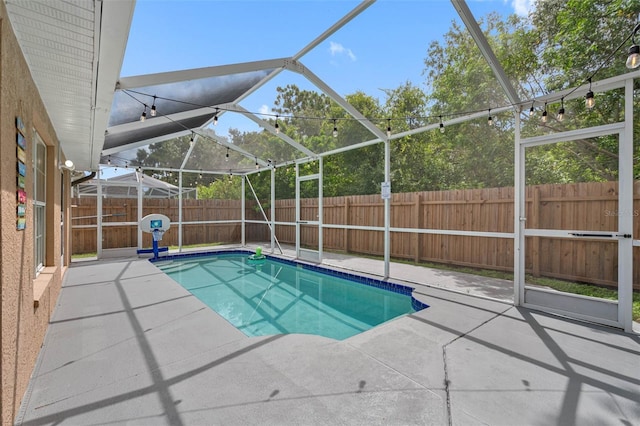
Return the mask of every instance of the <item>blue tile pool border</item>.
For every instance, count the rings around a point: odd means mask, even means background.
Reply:
[[[412,308],[416,311],[428,308],[428,305],[416,299],[412,294],[415,288],[405,285],[363,276],[344,271],[340,271],[321,266],[310,264],[288,259],[284,259],[269,255],[264,255],[269,260],[312,271],[348,280],[354,282],[382,289],[411,297]],[[171,254],[156,258],[151,258],[148,260],[152,263],[170,260],[181,260],[195,258],[204,258],[218,255],[233,254],[242,254],[251,255],[256,254],[252,251],[240,249],[234,250],[218,250],[199,252]]]

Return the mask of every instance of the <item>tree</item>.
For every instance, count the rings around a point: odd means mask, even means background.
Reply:
[[[241,178],[236,178],[232,177],[227,179],[219,179],[207,185],[198,185],[197,190],[199,199],[223,199],[236,200],[241,199]]]
[[[632,28],[640,5],[639,1],[569,0],[539,1],[528,20],[513,16],[504,21],[491,13],[480,22],[488,41],[522,99],[527,99],[566,88],[587,84],[587,79],[597,71],[597,79],[626,72],[623,60],[604,67],[605,61],[629,33],[619,28]],[[479,54],[469,34],[454,24],[442,42],[432,43],[425,59],[427,82],[433,89],[429,99],[432,109],[446,117],[457,112],[470,112],[508,104],[489,67]],[[453,152],[458,167],[453,178],[457,186],[500,186],[512,184],[513,168],[512,159],[514,134],[512,114],[494,117],[495,126],[491,128],[477,121],[446,127],[448,146]],[[617,145],[607,137],[527,150],[527,183],[536,183],[617,180]],[[547,106],[549,121],[541,125],[539,111],[530,118],[523,113],[523,135],[528,136],[619,121],[623,108],[620,93],[598,94],[598,107],[591,111],[584,108],[584,100],[566,101],[558,99]],[[561,121],[554,118],[562,102],[569,118]]]

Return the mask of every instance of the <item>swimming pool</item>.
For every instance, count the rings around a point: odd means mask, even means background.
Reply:
[[[341,340],[372,328],[384,322],[428,307],[411,296],[411,287],[329,270],[324,268],[271,257],[257,262],[247,258],[253,253],[236,251],[168,256],[153,261],[157,267],[248,336],[297,333],[314,334]]]

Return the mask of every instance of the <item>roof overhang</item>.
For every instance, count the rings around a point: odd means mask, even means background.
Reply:
[[[98,170],[101,152],[103,146],[115,88],[121,69],[136,0],[107,1],[99,0],[89,0],[69,2],[57,0],[14,0],[6,3],[9,19],[62,148],[65,157],[73,161],[77,170]]]

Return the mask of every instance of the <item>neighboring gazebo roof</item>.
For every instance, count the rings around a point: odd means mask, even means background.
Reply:
[[[145,197],[150,198],[171,198],[178,197],[179,193],[179,187],[144,174],[136,172],[126,174],[117,176],[107,179],[94,179],[77,185],[77,195],[81,197],[85,196],[97,196],[98,182],[100,181],[102,185],[102,194],[109,197],[130,198],[137,198],[138,194],[138,189],[141,185]],[[182,196],[186,198],[196,198],[196,188],[182,188]]]

